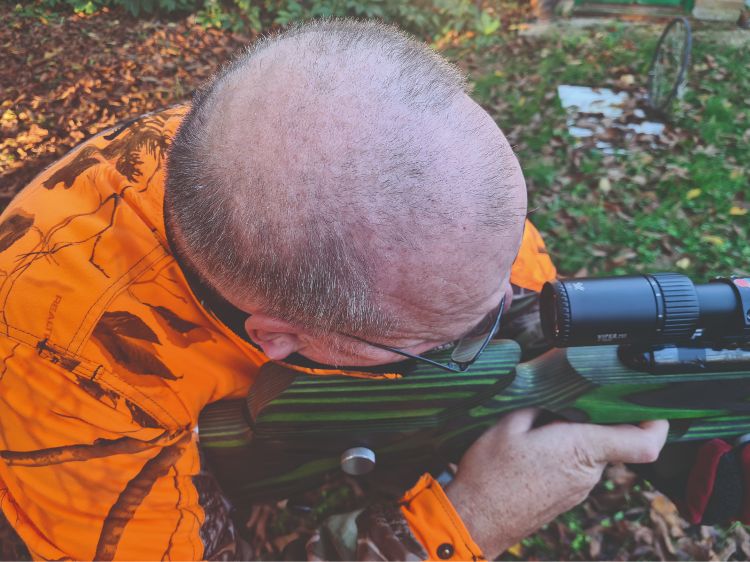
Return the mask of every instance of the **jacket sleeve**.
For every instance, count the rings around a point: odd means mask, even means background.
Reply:
[[[307,544],[308,559],[313,560],[480,560],[485,559],[439,484],[428,474],[424,474],[415,486],[404,494],[397,504],[375,504],[363,510],[331,517],[318,529]]]

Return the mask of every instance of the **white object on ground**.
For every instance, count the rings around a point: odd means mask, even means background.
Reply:
[[[573,137],[582,138],[595,136],[604,138],[607,127],[612,127],[622,130],[623,133],[642,134],[658,136],[664,131],[664,124],[650,121],[643,121],[639,123],[626,123],[615,121],[624,114],[623,106],[629,101],[628,92],[616,92],[608,88],[593,88],[585,86],[561,85],[557,89],[560,101],[567,114],[566,122],[569,132]],[[608,155],[617,152],[610,143],[598,139],[595,146]],[[645,113],[639,109],[633,109],[633,116],[639,119],[645,118]],[[582,119],[585,119],[585,127],[580,126]]]

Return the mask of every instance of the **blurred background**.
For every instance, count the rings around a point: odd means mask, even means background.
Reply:
[[[0,1],[0,209],[38,172],[83,140],[127,118],[184,101],[226,58],[259,35],[307,18],[341,16],[376,18],[394,23],[427,42],[467,72],[476,98],[508,136],[524,168],[529,188],[531,219],[540,229],[562,276],[578,276],[678,270],[703,283],[713,275],[750,274],[750,8],[745,0],[421,0],[414,2],[391,0],[43,0],[17,3]],[[583,505],[562,516],[503,555],[503,559],[578,560],[745,560],[750,558],[750,535],[740,523],[725,527],[690,527],[677,513],[672,503],[622,466],[614,466]],[[312,525],[327,515],[372,501],[378,493],[344,477],[299,498],[255,506],[246,529],[247,538],[268,558],[296,558]],[[664,28],[676,17],[684,17],[691,30],[688,42],[683,22],[660,42]]]

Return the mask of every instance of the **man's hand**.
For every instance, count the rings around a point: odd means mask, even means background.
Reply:
[[[613,462],[646,463],[655,461],[667,437],[668,423],[664,420],[644,422],[640,426],[628,425],[605,426],[563,422],[557,422],[533,429],[534,422],[541,411],[537,409],[525,409],[510,413],[474,443],[461,460],[456,478],[445,491],[487,559],[493,559],[500,553],[564,512],[582,502],[599,479],[606,465]]]

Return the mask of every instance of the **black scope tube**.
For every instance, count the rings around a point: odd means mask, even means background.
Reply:
[[[705,341],[725,343],[729,345],[744,345],[750,341],[750,279],[721,278],[707,284],[696,285],[684,275],[673,273],[603,278],[582,278],[546,283],[542,291],[540,307],[542,326],[546,337],[559,347],[578,345],[686,343],[700,336]]]

